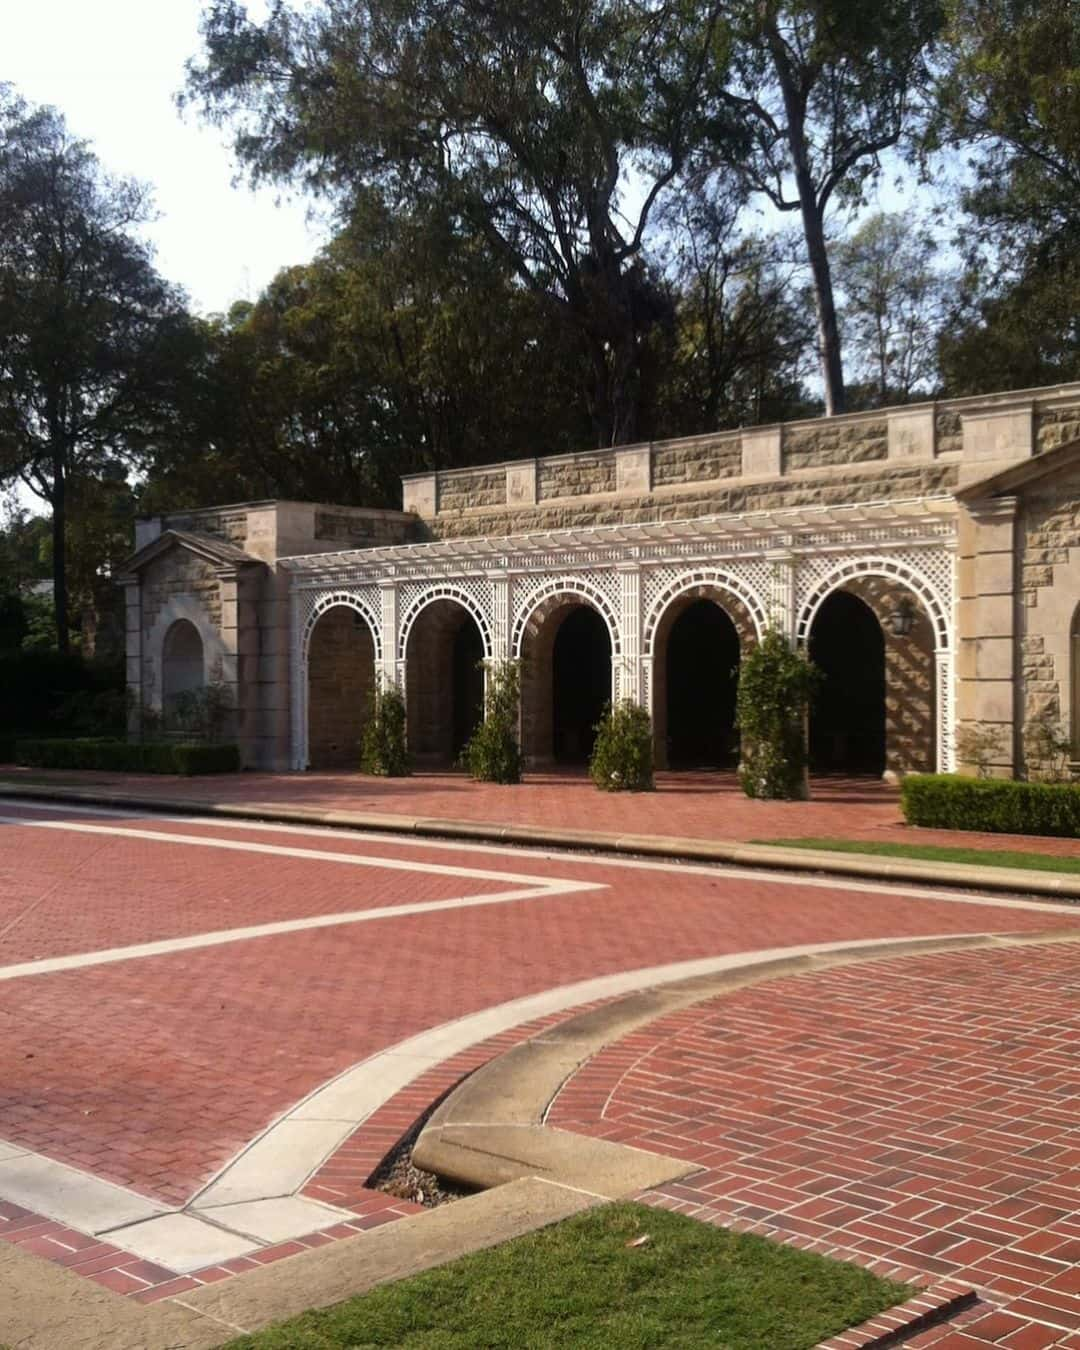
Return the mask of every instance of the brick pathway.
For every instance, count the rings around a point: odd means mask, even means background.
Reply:
[[[606,974],[721,954],[817,942],[984,931],[1029,932],[1080,925],[1080,910],[1007,908],[794,877],[783,880],[720,869],[664,867],[350,835],[124,814],[107,817],[21,804],[0,807],[0,814],[24,823],[0,825],[0,1137],[171,1204],[181,1204],[234,1153],[301,1097],[351,1065],[422,1030],[511,999]],[[366,1189],[369,1169],[420,1110],[461,1073],[527,1032],[521,1027],[416,1082],[367,1122],[312,1181],[308,1193],[352,1211],[350,1223],[185,1277],[21,1208],[0,1204],[0,1240],[14,1241],[144,1301],[157,1297],[386,1222],[414,1208]],[[461,906],[216,944],[3,979],[17,963],[243,928],[247,925],[458,900]],[[583,882],[603,888],[485,904],[507,881],[452,873],[452,868]],[[373,865],[356,866],[324,855],[365,856]]]
[[[56,773],[5,768],[2,774],[13,781],[29,778],[154,795],[335,810],[624,833],[640,833],[747,842],[802,837],[863,839],[882,842],[914,842],[1004,850],[1030,851],[1080,857],[1080,840],[913,829],[902,822],[897,789],[871,778],[823,778],[814,780],[812,800],[806,803],[763,802],[747,800],[731,774],[659,772],[655,794],[607,794],[598,791],[583,773],[529,774],[523,784],[511,787],[475,783],[462,773],[422,773],[407,779],[377,779],[355,773],[243,774],[178,779],[148,776]]]
[[[604,1050],[564,1086],[549,1115],[549,1124],[697,1161],[703,1172],[643,1196],[649,1203],[904,1274],[915,1272],[971,1284],[982,1292],[982,1302],[948,1327],[928,1331],[904,1344],[951,1350],[993,1345],[1019,1350],[1080,1344],[1080,950],[1067,944],[906,958],[785,978],[670,1015]]]

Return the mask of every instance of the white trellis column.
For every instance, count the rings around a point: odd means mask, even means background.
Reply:
[[[291,583],[289,595],[289,655],[291,687],[290,692],[290,761],[293,771],[302,771],[307,768],[308,750],[308,684],[307,655],[302,628],[302,615],[301,596],[296,585]]]
[[[770,624],[774,626],[794,645],[796,630],[796,574],[799,557],[788,548],[766,552],[765,557],[770,567],[768,606],[768,617]]]
[[[955,742],[955,703],[953,677],[954,671],[953,652],[947,649],[940,649],[935,652],[935,669],[936,685],[935,692],[937,743],[936,750],[936,772],[946,773],[953,772],[956,767]]]
[[[490,575],[492,590],[492,625],[491,629],[492,659],[496,664],[510,659],[510,620],[513,580],[510,573],[496,572]]]
[[[628,700],[640,705],[644,703],[641,664],[641,639],[642,625],[641,602],[641,565],[636,561],[619,564],[617,568],[620,578],[620,608],[621,650],[619,660],[613,663],[613,701]]]
[[[391,578],[379,581],[380,607],[380,633],[381,659],[379,677],[381,685],[397,684],[404,694],[405,678],[405,663],[397,658],[398,634],[398,591],[396,582]]]

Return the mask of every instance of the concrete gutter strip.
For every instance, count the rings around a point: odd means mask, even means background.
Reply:
[[[82,803],[159,812],[416,835],[427,838],[557,848],[823,874],[1026,895],[1042,895],[1068,901],[1080,901],[1080,874],[1054,873],[1033,870],[886,857],[682,837],[629,834],[374,813],[331,811],[256,802],[236,803],[141,795],[101,788],[36,785],[0,781],[0,795],[42,801]]]

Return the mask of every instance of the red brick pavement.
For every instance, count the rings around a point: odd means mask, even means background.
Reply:
[[[1032,931],[1064,923],[1080,927],[1080,912],[1042,913],[933,900],[900,899],[894,893],[733,876],[716,869],[658,871],[560,858],[546,860],[384,842],[385,854],[420,859],[437,871],[442,861],[602,882],[605,890],[393,918],[374,923],[309,930],[0,983],[0,1136],[171,1203],[182,1201],[274,1117],[341,1070],[421,1030],[507,1000],[592,977],[710,955],[812,942],[987,930]],[[186,895],[203,896],[223,858],[243,857],[243,922],[250,922],[265,891],[279,916],[281,859],[185,846],[184,877],[163,890],[149,883],[174,845],[96,835],[94,856],[83,860],[68,834],[10,826],[0,830],[7,865],[35,893],[32,849],[43,836],[55,841],[55,855],[102,877],[124,876],[127,907],[126,937],[190,932]],[[97,909],[52,870],[52,932],[75,924],[91,951],[113,945],[114,906]],[[341,908],[342,873],[373,871],[308,861],[296,897],[298,914]],[[411,901],[428,882],[416,872],[385,873],[385,895]],[[258,837],[304,848],[323,839],[263,832]],[[198,833],[233,840],[237,832],[203,823]]]
[[[800,803],[750,801],[742,794],[732,774],[661,772],[654,794],[606,794],[597,791],[583,772],[536,773],[514,788],[476,783],[459,773],[421,773],[407,779],[380,779],[347,772],[315,772],[303,774],[243,774],[181,779],[147,776],[59,773],[4,768],[4,775],[13,781],[34,779],[160,796],[334,810],[603,831],[742,841],[806,837],[826,837],[943,844],[1080,856],[1080,840],[913,829],[902,823],[897,789],[870,778],[820,778],[812,781],[812,801]]]
[[[606,1048],[565,1085],[548,1115],[552,1125],[694,1160],[702,1172],[642,1197],[649,1203],[874,1265],[877,1270],[959,1281],[979,1288],[983,1301],[949,1325],[925,1332],[904,1344],[954,1350],[995,1345],[1014,1350],[1080,1346],[1080,1017],[1080,949],[1066,944],[907,958],[782,979],[672,1014]]]

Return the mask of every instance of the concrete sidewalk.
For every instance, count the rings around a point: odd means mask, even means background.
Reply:
[[[375,779],[357,774],[250,774],[193,778],[32,771],[0,769],[0,793],[13,797],[189,814],[411,834],[422,837],[572,849],[844,876],[1080,900],[1080,873],[1073,874],[785,847],[784,838],[822,837],[881,843],[915,843],[985,850],[1041,853],[1080,859],[1080,840],[914,829],[903,824],[896,790],[875,780],[830,779],[817,782],[811,802],[763,802],[747,800],[730,774],[660,774],[655,794],[608,794],[599,792],[583,774],[535,775],[514,787],[475,783],[461,774],[424,774],[405,779]],[[748,842],[772,837],[776,843]],[[582,819],[596,828],[580,829]]]

